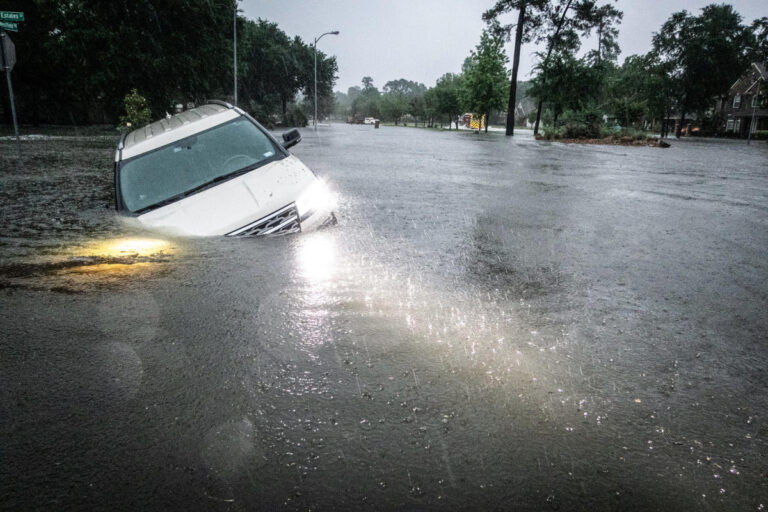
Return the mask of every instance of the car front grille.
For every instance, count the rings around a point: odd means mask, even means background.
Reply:
[[[273,236],[299,232],[301,230],[299,220],[299,216],[295,204],[292,203],[268,215],[249,224],[227,234],[226,236],[241,237],[264,236]]]

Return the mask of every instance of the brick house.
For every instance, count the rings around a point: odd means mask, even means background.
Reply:
[[[746,138],[750,129],[753,133],[760,130],[768,130],[768,72],[764,63],[752,63],[749,70],[732,85],[727,96],[722,100],[719,106],[725,122],[725,131],[726,135]]]

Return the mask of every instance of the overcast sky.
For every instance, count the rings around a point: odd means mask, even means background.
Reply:
[[[437,78],[447,72],[459,72],[463,61],[478,42],[483,28],[482,13],[496,2],[489,0],[240,0],[241,13],[251,19],[263,18],[275,22],[290,36],[298,35],[310,45],[316,36],[328,31],[339,30],[340,36],[326,35],[318,44],[318,49],[337,58],[339,72],[335,90],[347,91],[350,86],[359,85],[363,76],[371,76],[379,89],[389,80],[404,78],[433,86]],[[613,4],[625,14],[620,29],[619,42],[622,52],[619,61],[629,55],[647,52],[650,48],[652,35],[672,13],[685,9],[698,14],[700,8],[714,2],[705,0],[618,0]],[[768,0],[737,0],[730,3],[748,24],[760,16],[768,16]],[[519,80],[529,77],[537,49],[534,45],[525,45],[522,50]],[[595,44],[590,41],[583,43],[583,49],[591,49]],[[511,64],[512,43],[507,47]]]

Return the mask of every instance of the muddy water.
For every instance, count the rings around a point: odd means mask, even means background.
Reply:
[[[670,149],[539,144],[524,132],[510,142],[501,136],[362,126],[334,126],[306,132],[295,153],[339,191],[338,227],[320,232],[266,240],[170,239],[118,219],[111,209],[111,137],[25,141],[25,162],[16,168],[8,142],[0,141],[0,209],[5,227],[1,236],[0,296],[3,326],[0,381],[2,504],[10,508],[265,510],[289,509],[761,510],[768,506],[767,409],[768,147],[723,141],[673,141]]]

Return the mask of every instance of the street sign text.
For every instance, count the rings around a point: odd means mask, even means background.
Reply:
[[[24,12],[4,11],[0,11],[0,20],[5,21],[17,22],[24,21]]]

